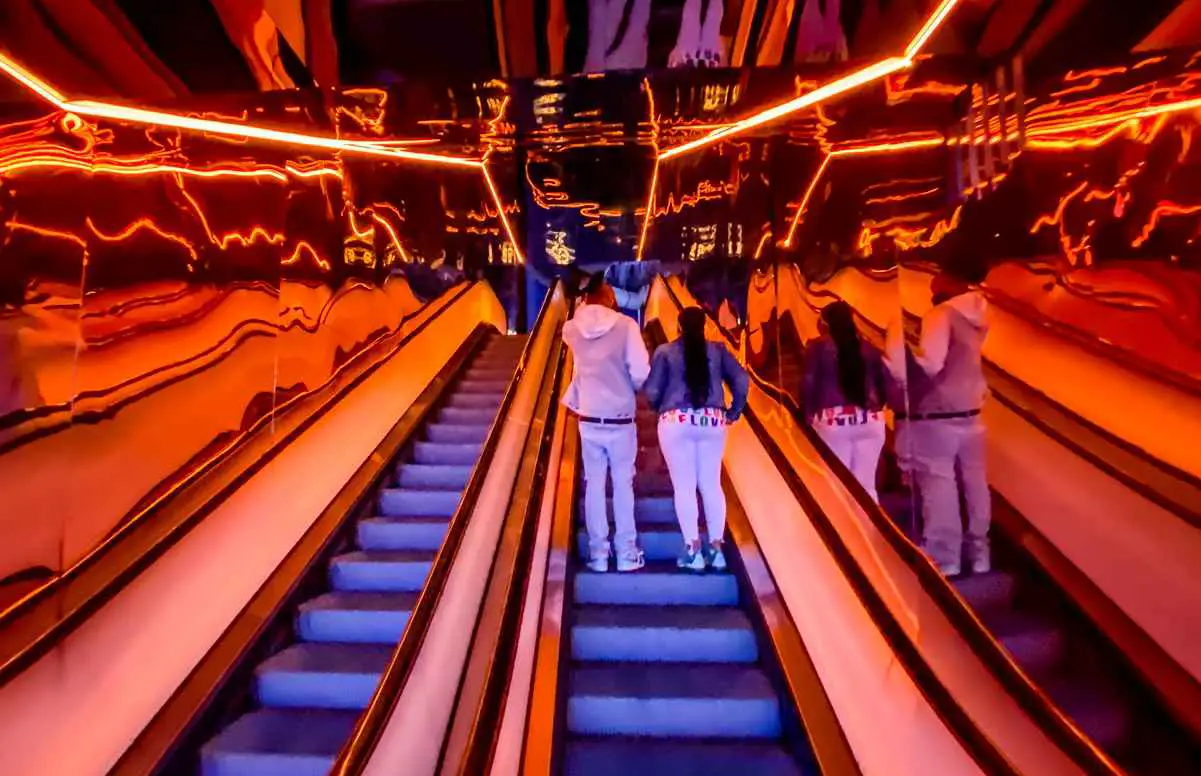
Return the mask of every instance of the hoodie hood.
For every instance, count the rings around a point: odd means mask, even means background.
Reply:
[[[567,325],[573,327],[584,339],[592,340],[603,336],[614,328],[622,319],[622,313],[601,305],[587,304],[579,308],[572,319]]]
[[[972,290],[949,299],[944,304],[950,309],[958,313],[972,325],[977,328],[987,328],[987,319],[988,303],[983,293],[977,290]]]

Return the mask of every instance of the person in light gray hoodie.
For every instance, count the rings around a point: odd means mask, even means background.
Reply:
[[[897,413],[897,447],[899,456],[919,491],[923,521],[922,548],[946,576],[960,575],[965,553],[973,573],[987,573],[991,568],[989,533],[991,518],[991,501],[985,459],[985,428],[980,415],[988,389],[982,368],[982,348],[988,331],[987,302],[969,274],[942,271],[931,285],[933,308],[922,318],[920,344],[907,349],[899,326],[890,330],[888,338],[888,363],[892,375],[906,384],[909,411]],[[966,538],[960,511],[959,481],[967,514]]]
[[[585,520],[589,536],[589,568],[598,573],[609,570],[609,527],[606,504],[606,479],[612,476],[617,571],[635,571],[644,565],[644,557],[638,546],[635,522],[633,485],[638,444],[635,420],[636,392],[644,385],[650,370],[648,352],[636,321],[618,311],[613,290],[598,276],[584,292],[583,303],[563,329],[563,338],[573,355],[575,372],[563,403],[578,415],[585,483]]]

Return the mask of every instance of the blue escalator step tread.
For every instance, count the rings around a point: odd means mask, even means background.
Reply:
[[[486,439],[489,427],[487,424],[463,424],[439,422],[430,424],[425,429],[425,438],[432,442],[452,444],[482,444]]]
[[[572,733],[586,735],[626,735],[652,737],[775,739],[782,734],[780,702],[767,676],[757,667],[726,665],[623,663],[619,664],[585,664],[572,669],[567,710],[568,728]]]
[[[264,707],[350,710],[366,708],[391,657],[395,647],[388,645],[361,645],[302,643],[289,647],[265,661],[256,669],[256,697]]]
[[[990,631],[1028,675],[1036,679],[1049,676],[1061,666],[1066,654],[1066,636],[1059,625],[1038,615],[1012,611],[996,613],[988,618],[987,623]]]
[[[572,627],[572,657],[578,661],[612,661],[722,663],[754,663],[758,658],[757,638],[750,621],[740,609],[733,607],[680,606],[662,608],[629,606],[587,606],[575,609]]]
[[[726,573],[696,574],[679,570],[674,562],[650,562],[644,569],[630,573],[596,573],[582,571],[574,576],[574,599],[577,604],[597,604],[649,606],[737,606],[739,601],[738,583],[733,575]]]
[[[663,561],[675,561],[684,549],[683,535],[676,524],[643,525],[638,531],[638,541],[648,562]],[[589,540],[586,531],[582,529],[577,532],[577,551],[581,559],[586,559],[588,555]]]
[[[436,550],[441,547],[449,527],[449,518],[424,516],[414,517],[401,517],[379,517],[367,518],[359,521],[357,528],[357,541],[360,547],[366,550]]]
[[[1116,691],[1106,685],[1104,677],[1091,682],[1077,677],[1065,677],[1049,682],[1045,689],[1050,697],[1077,726],[1102,749],[1111,750],[1121,747],[1127,740],[1133,723],[1129,711],[1131,707],[1116,695]]]
[[[447,406],[455,408],[472,409],[487,409],[494,412],[498,409],[503,399],[503,395],[487,394],[457,393],[449,399]]]
[[[429,550],[360,550],[336,556],[330,563],[330,581],[333,589],[341,591],[385,592],[414,592],[421,591],[437,552]]]
[[[202,748],[200,773],[204,776],[325,776],[331,769],[340,750],[352,733],[358,718],[358,713],[321,710],[293,710],[263,709],[246,714],[235,721]]]
[[[1017,584],[1016,576],[1002,571],[994,571],[986,574],[977,574],[957,579],[954,584],[961,597],[983,618],[992,612],[1005,609],[1012,606]]]
[[[461,492],[469,482],[474,467],[470,465],[434,465],[408,463],[400,465],[397,472],[398,485],[403,488],[442,489]]]
[[[414,463],[429,465],[464,465],[473,466],[481,455],[482,449],[482,444],[448,444],[425,441],[414,442],[413,453]]]
[[[415,606],[418,594],[413,592],[395,593],[365,592],[331,592],[302,603],[297,614],[297,634],[302,641],[347,644],[397,644]]]
[[[685,740],[655,741],[621,738],[584,738],[570,741],[566,747],[563,773],[567,776],[611,776],[615,774],[685,774],[689,776],[808,776],[787,750],[778,744],[740,741],[697,742]]]
[[[461,500],[461,493],[456,491],[412,489],[408,488],[389,488],[381,491],[379,495],[379,509],[383,516],[418,516],[449,517],[454,514]]]

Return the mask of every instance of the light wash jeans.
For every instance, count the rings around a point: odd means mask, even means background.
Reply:
[[[633,484],[638,446],[636,425],[600,425],[580,422],[579,426],[585,483],[585,519],[589,537],[589,549],[591,558],[607,558],[609,554],[609,523],[607,513],[606,481],[611,474],[613,485],[613,510],[616,529],[614,539],[615,549],[619,557],[633,558],[637,553],[637,534],[635,525]]]
[[[877,470],[886,435],[884,420],[879,413],[871,413],[870,417],[860,410],[852,419],[858,422],[841,425],[823,421],[828,419],[816,418],[810,421],[816,433],[846,467],[866,491],[872,500],[878,502],[876,483]],[[833,420],[850,420],[844,416],[835,416]]]
[[[726,516],[726,502],[721,479],[721,470],[727,430],[724,425],[700,426],[668,419],[666,415],[660,418],[658,429],[660,445],[672,480],[676,515],[686,544],[691,545],[699,540],[699,508],[697,496],[698,488],[704,504],[709,540],[723,541]]]
[[[990,559],[989,530],[991,522],[991,496],[987,479],[984,424],[979,417],[941,420],[902,421],[897,424],[897,447],[905,469],[909,470],[920,493],[923,524],[922,548],[943,571],[959,571],[965,549],[970,564],[988,563]],[[967,515],[966,537],[960,510],[960,495],[957,476],[962,486]]]

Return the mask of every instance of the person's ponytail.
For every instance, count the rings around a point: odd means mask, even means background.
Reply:
[[[679,318],[684,355],[685,369],[685,379],[693,409],[704,407],[709,398],[710,382],[708,345],[705,335],[705,316],[701,308],[691,307],[682,311]]]

